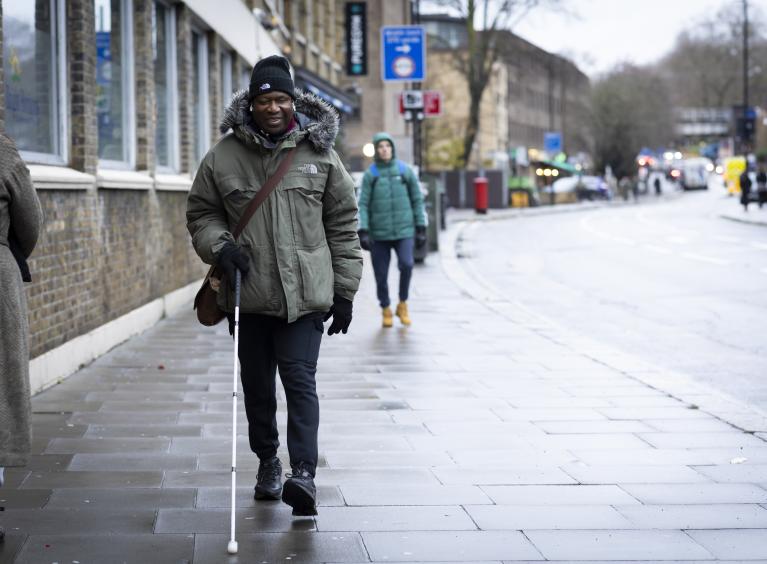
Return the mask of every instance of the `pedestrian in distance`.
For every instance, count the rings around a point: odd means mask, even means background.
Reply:
[[[27,307],[23,284],[32,280],[27,262],[37,242],[42,227],[42,213],[40,204],[28,171],[12,140],[0,133],[0,290],[2,298],[0,302],[0,486],[4,485],[4,468],[26,466],[31,447],[28,326]],[[0,526],[0,542],[4,541],[5,533]]]
[[[371,256],[377,288],[377,295],[382,312],[382,324],[384,328],[392,327],[393,321],[388,284],[388,275],[392,249],[396,254],[399,273],[399,300],[395,313],[405,327],[411,325],[407,303],[414,262],[413,247],[422,248],[426,243],[426,221],[423,198],[418,179],[410,167],[396,158],[395,144],[389,134],[382,132],[374,135],[375,161],[364,174],[359,197],[359,237],[362,248],[371,252]]]
[[[761,209],[764,203],[767,202],[767,172],[763,163],[759,168],[759,170],[756,176],[757,191],[758,201],[759,208]]]
[[[239,328],[239,356],[250,447],[260,460],[254,497],[258,500],[282,499],[298,515],[316,515],[316,490],[314,482],[318,457],[319,406],[315,378],[324,321],[333,318],[327,334],[346,333],[352,320],[352,303],[362,274],[362,258],[356,228],[357,208],[353,182],[332,146],[339,129],[338,113],[318,97],[295,89],[287,59],[273,55],[255,63],[248,90],[237,93],[226,111],[220,129],[225,134],[205,156],[198,169],[187,203],[187,222],[195,250],[205,263],[218,266],[229,284],[222,284],[217,301],[228,314],[233,332],[234,293],[232,288],[237,270],[242,274]],[[235,242],[231,230],[260,188],[288,155],[293,157],[289,170],[255,213]],[[275,380],[278,367],[285,393],[288,413],[287,444],[292,471],[283,487],[276,413]]]
[[[741,192],[740,201],[744,208],[744,211],[748,212],[748,206],[750,202],[750,194],[752,186],[752,182],[749,175],[748,166],[741,174],[739,178],[740,188]]]
[[[660,196],[662,192],[661,185],[660,177],[656,175],[655,179],[654,179],[653,183],[655,194],[656,196]]]

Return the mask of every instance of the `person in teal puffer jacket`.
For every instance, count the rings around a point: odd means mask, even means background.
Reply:
[[[392,327],[393,321],[387,281],[392,248],[396,253],[400,275],[399,298],[396,313],[403,325],[409,326],[411,322],[408,311],[407,302],[414,261],[413,253],[414,245],[420,249],[426,242],[426,221],[423,198],[418,179],[410,167],[397,159],[393,140],[387,133],[381,132],[374,135],[375,162],[364,174],[358,203],[359,213],[359,237],[362,248],[370,251],[376,280],[378,300],[382,309],[383,327]]]

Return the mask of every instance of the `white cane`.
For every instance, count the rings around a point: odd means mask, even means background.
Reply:
[[[232,420],[232,453],[231,486],[231,508],[230,531],[230,540],[228,544],[227,550],[229,554],[237,554],[238,550],[238,544],[235,538],[235,514],[236,492],[236,451],[237,429],[237,411],[238,369],[239,319],[241,276],[240,270],[236,268],[235,287],[234,337],[233,383],[232,406],[233,419]]]

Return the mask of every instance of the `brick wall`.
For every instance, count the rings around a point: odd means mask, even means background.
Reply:
[[[155,101],[154,65],[152,47],[152,19],[154,4],[154,0],[134,0],[133,7],[135,65],[136,129],[136,166],[138,170],[155,171],[155,134],[156,128]]]
[[[96,172],[98,160],[98,141],[96,99],[96,50],[94,4],[93,0],[69,0],[67,4],[68,64],[69,74],[71,143],[70,144],[70,167],[91,174]]]
[[[177,8],[177,77],[179,106],[180,162],[181,172],[187,172],[192,169],[194,161],[194,151],[193,118],[191,102],[193,98],[193,75],[191,11],[181,4]]]
[[[84,191],[38,190],[45,218],[45,227],[30,263],[34,282],[27,287],[30,322],[31,358],[35,357],[172,291],[202,277],[207,270],[194,252],[186,228],[185,212],[187,193],[181,192],[100,189]]]

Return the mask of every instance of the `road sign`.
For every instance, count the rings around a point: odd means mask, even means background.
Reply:
[[[383,81],[425,81],[425,65],[426,61],[425,52],[425,29],[421,26],[383,26],[381,30],[382,76]]]
[[[441,93],[437,91],[405,91],[399,95],[399,108],[400,114],[404,114],[406,110],[417,109],[421,109],[425,117],[436,117],[442,115],[441,106]],[[415,107],[408,107],[405,98],[406,95],[413,92],[420,92],[422,100],[421,104]]]
[[[401,98],[401,103],[404,110],[419,110],[423,108],[424,102],[423,92],[419,90],[407,90],[402,93]]]
[[[544,150],[550,153],[558,153],[562,151],[562,137],[561,132],[556,131],[552,132],[544,132]]]

